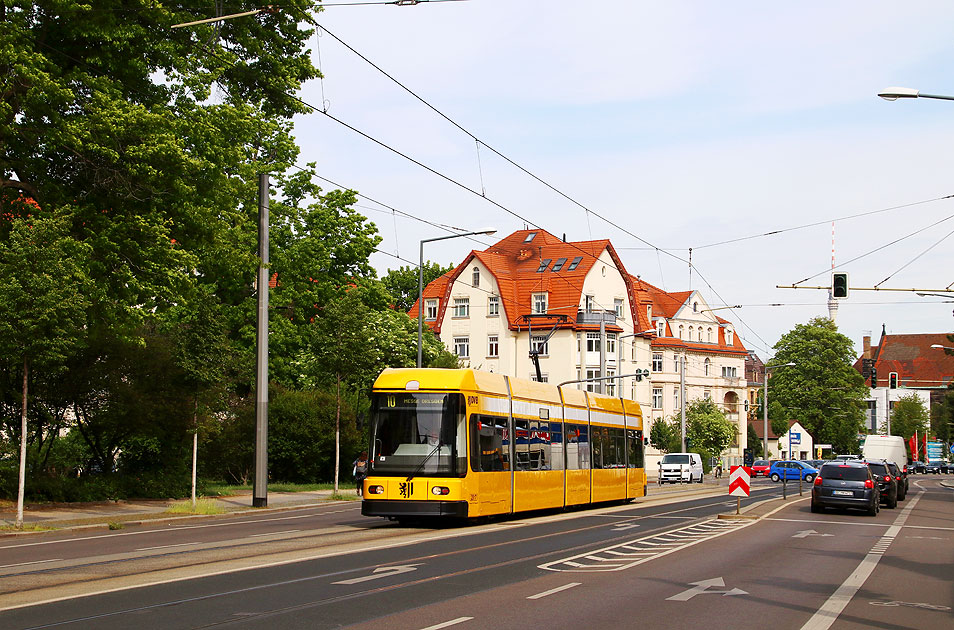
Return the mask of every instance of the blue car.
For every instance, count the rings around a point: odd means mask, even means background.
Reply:
[[[818,474],[818,469],[802,461],[786,460],[782,460],[773,463],[769,471],[769,476],[773,482],[777,482],[783,479],[798,481],[800,477],[804,482],[811,483]]]

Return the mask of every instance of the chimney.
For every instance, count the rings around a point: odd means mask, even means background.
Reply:
[[[863,358],[867,359],[871,359],[871,338],[870,334],[863,336]]]

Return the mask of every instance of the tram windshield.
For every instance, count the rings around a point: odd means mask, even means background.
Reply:
[[[373,397],[371,472],[380,475],[463,476],[466,472],[466,437],[464,419],[465,405],[463,395],[459,393],[398,392],[394,393],[376,393]]]

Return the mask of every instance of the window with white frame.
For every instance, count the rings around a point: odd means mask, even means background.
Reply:
[[[673,410],[677,412],[680,408],[679,393],[679,386],[673,388]]]
[[[495,317],[499,316],[500,301],[498,296],[488,296],[488,317]]]
[[[688,340],[692,342],[693,337],[694,327],[689,325],[688,330]]]
[[[727,328],[725,332],[725,337],[727,346],[728,345],[733,345],[733,332],[732,330]]]
[[[547,335],[534,335],[531,339],[531,348],[538,353],[539,356],[548,356],[548,344]]]
[[[453,338],[454,348],[454,353],[461,358],[469,358],[469,336],[456,336]]]
[[[488,335],[487,357],[499,357],[499,335]]]
[[[698,333],[697,339],[700,344],[703,340],[703,330],[701,326],[698,329]]]
[[[707,342],[709,343],[713,343],[713,338],[712,329],[711,327],[707,329]]]
[[[657,336],[664,337],[665,333],[666,325],[664,320],[659,320],[661,321],[657,321]]]
[[[614,306],[615,314],[618,319],[623,319],[623,303],[624,303],[622,299],[614,299]]]
[[[617,335],[614,333],[607,333],[606,338],[606,351],[609,356],[614,356],[616,352]]]
[[[600,381],[587,381],[586,384],[586,390],[590,392],[598,392],[600,387]],[[587,369],[586,372],[586,379],[600,378],[601,374],[599,369]]]
[[[652,322],[652,305],[647,305],[646,310],[647,320],[648,322]]]
[[[438,307],[438,300],[434,299],[430,299],[425,301],[425,320],[429,321],[433,321],[437,319]]]
[[[709,390],[704,390],[703,397],[706,400],[711,400],[711,391]]]
[[[653,353],[652,355],[651,372],[663,372],[663,353]]]
[[[462,298],[454,298],[453,317],[458,318],[469,318],[469,297],[464,297]]]
[[[478,267],[474,267],[472,271],[472,286],[476,288],[479,287],[480,281],[480,273]]]
[[[636,384],[635,379],[631,379],[631,392],[630,399],[635,401],[636,397]]]
[[[704,376],[710,376],[710,372],[711,362],[709,358],[704,359]]]
[[[601,338],[600,333],[592,332],[586,333],[587,352],[600,352],[601,346]]]
[[[546,314],[548,309],[548,293],[534,293],[532,297],[532,312],[535,314]]]
[[[679,325],[678,330],[678,335],[679,339],[683,339],[684,337],[684,327],[683,325]]]
[[[606,383],[605,384],[605,391],[606,395],[611,396],[616,396],[616,380],[607,380],[602,382]],[[606,376],[615,376],[616,371],[611,369],[606,369]]]
[[[737,378],[737,367],[733,366],[722,366],[722,378]]]
[[[663,401],[663,388],[652,388],[652,409],[662,409]]]
[[[531,373],[530,378],[531,381],[546,383],[548,382],[548,373],[541,373],[541,377],[539,380],[535,371]]]
[[[594,306],[594,296],[590,295],[586,295],[584,298],[584,310],[588,313],[593,312]]]

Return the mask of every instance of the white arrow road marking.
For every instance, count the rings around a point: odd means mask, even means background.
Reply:
[[[675,595],[667,598],[667,601],[687,601],[697,595],[705,593],[720,594],[724,596],[748,594],[746,591],[736,588],[725,591],[707,590],[711,587],[724,587],[725,583],[723,577],[719,577],[711,579],[690,583],[694,587]]]
[[[791,537],[796,538],[805,538],[809,536],[823,536],[821,537],[833,536],[833,534],[825,533],[819,533],[815,530],[803,530],[798,532]]]
[[[629,529],[636,528],[641,525],[637,523],[624,523],[615,526],[612,531],[621,531]]]
[[[392,576],[413,571],[421,564],[380,567],[376,568],[372,574],[356,578],[334,582],[331,584],[336,584],[351,585],[363,582]]]

